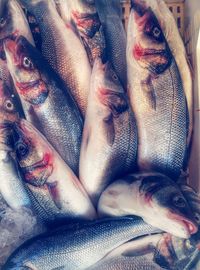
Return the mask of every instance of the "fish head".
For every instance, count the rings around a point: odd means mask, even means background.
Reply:
[[[19,120],[19,115],[16,106],[15,98],[13,94],[11,92],[9,87],[7,86],[5,81],[0,80],[0,143],[4,144],[8,146],[9,144],[9,136],[12,126],[13,123]]]
[[[192,215],[194,216],[194,220],[195,219],[198,226],[198,231],[196,234],[192,235],[191,239],[193,240],[199,249],[200,249],[200,197],[198,193],[191,187],[188,185],[185,184],[180,186],[181,190],[189,205],[192,211]]]
[[[8,37],[15,37],[21,35],[25,36],[33,45],[34,43],[33,38],[26,18],[22,9],[19,4],[16,0],[10,0],[8,1],[2,1],[1,5],[0,18],[0,56],[4,61],[5,59],[5,54],[3,48],[3,40]]]
[[[105,109],[105,108],[113,115],[111,116],[117,117],[122,113],[128,110],[129,107],[127,98],[123,88],[114,70],[109,62],[107,62],[103,64],[101,60],[100,59],[96,59],[93,67],[91,83],[92,85],[91,89],[94,89],[97,102],[100,105]]]
[[[52,173],[53,169],[53,152],[43,136],[26,120],[23,119],[14,125],[12,133],[13,141],[13,146],[19,166],[23,174],[26,183],[36,186],[41,186],[45,183],[48,178]]]
[[[38,105],[43,103],[46,99],[48,95],[48,90],[46,86],[46,83],[42,80],[41,75],[37,67],[37,58],[34,58],[33,50],[35,49],[24,37],[20,36],[13,40],[14,39],[7,38],[4,42],[4,50],[5,50],[8,67],[14,81],[16,89],[18,93],[23,100],[24,101],[29,103],[33,105]]]
[[[170,50],[158,20],[153,12],[150,8],[146,6],[144,1],[132,0],[132,3],[130,16],[128,30],[128,53],[130,62],[136,62],[141,68],[146,69],[150,72],[156,75],[163,73],[170,65],[172,61],[172,54]]]
[[[150,174],[142,177],[141,184],[139,190],[140,195],[142,198],[146,211],[145,221],[166,231],[178,237],[185,238],[189,238],[191,235],[196,233],[198,228],[197,224],[192,215],[191,210],[185,198],[181,192],[179,187],[174,181],[163,175],[159,174]]]

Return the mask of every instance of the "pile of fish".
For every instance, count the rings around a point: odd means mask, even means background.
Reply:
[[[0,243],[0,265],[4,270],[97,269],[111,270],[164,269],[174,270],[185,269],[200,269],[200,197],[186,182],[187,169],[192,130],[192,81],[183,44],[172,15],[162,0],[132,0],[127,34],[123,27],[120,0],[0,0],[0,7]]]

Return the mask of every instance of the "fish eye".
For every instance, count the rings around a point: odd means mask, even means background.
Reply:
[[[158,27],[154,27],[152,33],[153,31],[153,34],[155,38],[159,38],[161,33],[161,31]]]
[[[3,27],[6,23],[6,19],[2,17],[0,19],[0,27]]]
[[[195,213],[194,216],[195,219],[198,224],[200,224],[200,214],[199,213]]]
[[[186,206],[186,203],[183,197],[179,196],[175,196],[173,199],[173,202],[175,206],[180,207],[181,207],[181,208]]]
[[[112,77],[115,81],[119,79],[118,78],[116,74],[114,72],[112,76]]]
[[[26,57],[26,55],[23,59],[23,66],[26,68],[31,68],[32,69],[33,68],[33,64],[29,57]]]
[[[7,100],[4,102],[4,106],[7,111],[13,111],[14,109],[14,105],[11,100],[7,99],[9,100]]]
[[[28,146],[25,144],[21,142],[17,144],[16,147],[16,152],[17,158],[21,160],[22,159],[26,157],[28,155],[29,151]]]

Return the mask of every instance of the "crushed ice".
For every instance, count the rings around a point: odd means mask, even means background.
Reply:
[[[31,209],[24,207],[18,210],[13,210],[6,204],[1,195],[0,196],[0,269],[7,259],[12,252],[24,242],[34,236],[44,231],[44,228],[31,210]]]

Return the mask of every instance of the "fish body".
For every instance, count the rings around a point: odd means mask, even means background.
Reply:
[[[189,121],[188,108],[181,78],[178,67],[169,47],[158,21],[151,9],[146,9],[141,2],[134,0],[132,6],[128,27],[127,55],[128,71],[128,79],[129,85],[128,90],[133,110],[135,114],[138,128],[138,165],[140,170],[145,171],[156,171],[167,175],[175,180],[177,180],[183,168],[185,168],[188,155],[187,141],[189,129]]]
[[[184,238],[188,238],[197,232],[197,224],[194,218],[187,202],[176,183],[167,177],[157,173],[139,173],[137,174],[129,175],[118,180],[111,184],[102,194],[99,200],[98,207],[98,213],[102,216],[114,216],[137,215],[142,217],[144,221],[152,225],[170,233],[178,237]]]
[[[91,69],[87,54],[82,43],[81,42],[79,37],[75,34],[71,26],[66,26],[64,22],[60,17],[57,11],[53,0],[48,1],[42,0],[20,0],[24,5],[35,17],[39,26],[41,34],[42,42],[42,53],[52,67],[59,75],[63,80],[66,86],[69,90],[73,96],[79,107],[83,115],[87,105],[87,99],[89,88],[89,84],[91,73]],[[51,40],[48,38],[51,37]]]
[[[78,173],[78,166],[83,125],[81,115],[76,105],[69,92],[67,92],[59,77],[57,75],[43,58],[41,54],[23,37],[19,36],[16,40],[7,39],[4,43],[8,66],[10,72],[14,82],[17,91],[21,100],[26,118],[36,126],[59,153],[64,160],[77,175]]]
[[[105,37],[103,32],[103,28],[98,15],[95,5],[94,1],[90,1],[90,2],[78,0],[64,1],[60,0],[56,2],[59,9],[59,13],[66,24],[70,23],[75,26],[76,31],[77,31],[81,38],[89,58],[91,65],[93,65],[95,58],[100,57],[102,60],[105,56]]]
[[[115,179],[118,175],[135,170],[137,150],[137,131],[134,117],[124,90],[111,65],[109,62],[102,64],[100,59],[96,60],[93,69],[91,80],[91,85],[84,127],[80,159],[80,179],[89,195],[95,204],[96,204],[101,193],[109,183]]]
[[[31,207],[31,203],[27,193],[18,172],[17,168],[17,164],[11,154],[12,150],[9,145],[10,127],[13,123],[19,120],[19,114],[15,105],[14,99],[8,87],[4,81],[0,81],[0,173],[0,192],[7,204],[13,209],[18,209],[25,206],[27,207]]]
[[[20,120],[20,122],[15,124],[12,131],[13,139],[12,145],[16,156],[21,174],[30,196],[34,207],[41,219],[47,222],[58,221],[64,219],[80,218],[85,219],[93,219],[96,214],[93,206],[88,196],[78,180],[70,168],[65,163],[58,154],[41,134],[29,123],[25,120]]]
[[[95,222],[87,223],[81,226],[77,226],[77,229],[73,228],[70,230],[64,227],[35,238],[29,241],[22,246],[12,255],[3,268],[7,270],[28,268],[41,270],[46,269],[70,269],[68,270],[86,269],[101,259],[112,250],[127,241],[138,236],[158,232],[158,230],[144,223],[141,219],[133,218],[119,218],[115,219],[99,220]]]
[[[126,34],[122,22],[122,11],[121,4],[119,0],[99,0],[95,2],[96,8],[102,25],[105,37],[106,44],[107,58],[112,64],[115,71],[120,81],[125,89],[127,89],[127,75],[126,52]]]

